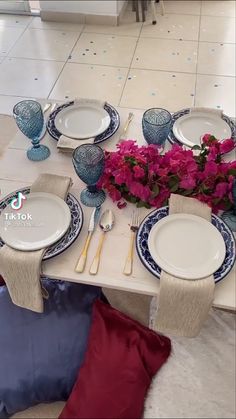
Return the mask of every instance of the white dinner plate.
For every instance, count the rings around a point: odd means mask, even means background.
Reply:
[[[78,139],[84,139],[98,136],[99,135],[106,131],[110,124],[111,119],[107,111],[103,108],[95,104],[83,103],[79,103],[72,106],[64,108],[56,115],[55,120],[55,125],[58,131],[64,135],[71,138]]]
[[[153,226],[149,234],[148,243],[149,250],[152,257],[163,270],[175,276],[186,279],[198,279],[203,278],[212,274],[221,266],[224,260],[226,251],[225,244],[223,238],[219,232],[211,223],[204,219],[194,215],[181,213],[170,215],[162,219]]]
[[[173,132],[175,136],[181,143],[190,147],[196,145],[200,145],[201,138],[204,134],[208,133],[214,135],[217,139],[222,140],[227,138],[231,138],[231,129],[229,125],[219,115],[212,112],[202,111],[195,111],[178,118],[175,122],[173,126]]]
[[[22,208],[18,210],[15,210],[9,205],[3,210],[0,216],[0,235],[3,241],[8,245],[13,248],[24,251],[32,251],[48,247],[62,238],[70,226],[71,218],[70,210],[66,202],[54,194],[44,193],[30,193],[23,202]]]

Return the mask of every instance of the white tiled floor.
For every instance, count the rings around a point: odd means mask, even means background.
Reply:
[[[140,109],[146,109],[150,107],[165,107],[171,111],[190,106],[206,106],[223,109],[229,116],[235,116],[235,2],[225,0],[197,1],[165,0],[165,16],[158,15],[157,26],[151,25],[150,12],[145,23],[135,22],[135,17],[130,4],[119,27],[48,22],[42,22],[39,17],[0,15],[0,113],[11,113],[14,103],[26,97],[51,99],[56,101],[70,99],[76,96],[104,99],[115,105]],[[160,14],[160,5],[156,9]]]

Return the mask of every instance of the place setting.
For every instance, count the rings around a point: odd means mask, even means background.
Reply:
[[[231,118],[224,114],[222,110],[209,108],[199,108],[187,108],[176,112],[172,115],[172,119],[170,131],[168,137],[169,142],[173,144],[177,143],[191,148],[202,143],[201,141],[204,134],[209,133],[219,140],[223,140],[229,138],[233,138],[235,141],[236,130],[235,123]]]
[[[81,144],[87,143],[98,144],[107,140],[115,134],[119,127],[120,123],[120,119],[118,111],[110,104],[98,100],[86,99],[76,99],[59,106],[49,115],[47,123],[47,131],[53,139],[57,141],[57,147],[60,151],[71,152]]]
[[[7,261],[13,271],[11,275],[8,267],[3,263],[4,274],[13,301],[42,313],[44,292],[40,287],[41,262],[61,254],[79,237],[83,226],[84,211],[86,211],[88,222],[80,253],[71,268],[78,275],[84,275],[90,243],[96,229],[101,231],[88,269],[89,279],[98,274],[104,240],[115,224],[118,229],[122,210],[128,205],[136,207],[127,226],[126,256],[120,269],[120,274],[128,281],[132,281],[139,262],[160,282],[160,307],[155,322],[160,331],[167,329],[173,320],[172,314],[167,315],[167,293],[181,310],[181,298],[185,298],[186,311],[194,294],[201,303],[201,310],[193,303],[192,314],[192,323],[184,324],[180,314],[176,332],[188,336],[198,334],[212,302],[215,285],[226,277],[233,267],[235,260],[235,240],[232,232],[226,222],[235,215],[235,185],[232,175],[236,169],[233,161],[224,162],[224,155],[235,148],[233,125],[229,119],[212,110],[197,109],[186,112],[179,117],[162,108],[152,108],[145,111],[140,126],[147,145],[139,145],[139,141],[127,139],[127,130],[134,116],[131,111],[119,137],[114,151],[103,150],[98,144],[113,136],[119,127],[120,119],[118,111],[104,101],[85,99],[77,99],[53,108],[47,119],[41,105],[34,101],[23,101],[16,105],[13,112],[18,127],[32,142],[32,148],[26,152],[29,160],[40,161],[49,157],[48,147],[42,144],[46,128],[52,140],[57,142],[57,151],[71,153],[71,168],[86,187],[75,181],[74,188],[77,192],[75,197],[70,191],[72,183],[70,176],[61,176],[43,172],[30,187],[20,189],[11,193],[0,202],[0,234],[1,258]],[[12,277],[16,279],[19,271],[34,273],[33,278],[38,291],[37,298],[32,299],[32,288],[27,287],[27,276],[23,286],[27,288],[24,301],[19,301],[19,296],[12,286]],[[171,149],[166,146],[173,132],[182,139],[181,145],[177,140]],[[119,209],[116,221],[112,207],[116,203]],[[12,203],[20,210],[17,217]],[[103,203],[108,199],[110,204],[103,209]],[[141,217],[142,212],[141,208],[145,208],[145,217]],[[112,235],[109,235],[109,244],[112,245]],[[138,259],[133,258],[136,249]],[[193,139],[199,139],[199,145]],[[212,174],[212,163],[215,170]]]

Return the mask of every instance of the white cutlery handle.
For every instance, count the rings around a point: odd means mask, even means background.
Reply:
[[[44,107],[43,110],[43,114],[45,114],[50,108],[51,107],[51,103],[47,103]]]
[[[98,271],[100,261],[100,257],[103,243],[105,237],[105,233],[103,232],[100,238],[100,240],[98,246],[97,251],[94,258],[91,266],[90,269],[89,273],[92,275],[96,275]]]
[[[87,253],[90,242],[92,236],[92,232],[90,232],[87,237],[87,239],[84,247],[82,252],[76,265],[75,270],[78,273],[82,273],[84,270],[87,258]]]
[[[131,232],[130,243],[130,245],[128,253],[125,264],[123,272],[126,276],[131,275],[132,271],[133,261],[133,249],[134,245],[135,233],[133,232]]]

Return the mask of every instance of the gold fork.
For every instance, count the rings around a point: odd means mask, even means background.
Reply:
[[[129,249],[126,260],[123,272],[126,275],[131,275],[132,271],[133,263],[133,254],[134,242],[137,230],[138,230],[139,226],[139,213],[136,209],[136,211],[133,211],[131,219],[130,230],[131,234],[130,235],[130,240]]]

